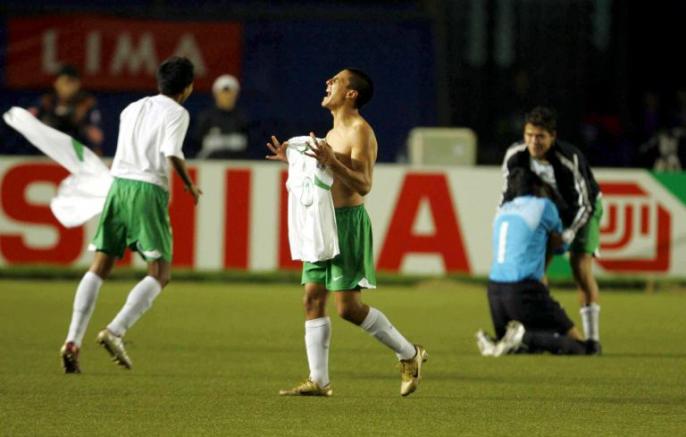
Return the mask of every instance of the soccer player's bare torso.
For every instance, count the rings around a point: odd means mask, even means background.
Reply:
[[[331,146],[335,153],[338,160],[351,170],[357,170],[365,165],[369,166],[370,178],[377,154],[377,141],[373,129],[361,116],[352,123],[348,126],[336,126],[329,131],[326,136],[326,142]],[[356,206],[364,203],[364,197],[347,186],[337,178],[335,178],[332,189],[332,195],[334,202],[335,208]],[[366,144],[357,146],[365,148],[368,153],[363,154],[370,157],[370,162],[365,163],[358,161],[354,163],[352,158],[354,142],[360,137],[356,132],[359,129],[364,129],[369,139]]]

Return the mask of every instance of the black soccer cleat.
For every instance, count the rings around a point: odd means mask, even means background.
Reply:
[[[67,342],[61,347],[60,354],[62,359],[62,363],[65,373],[68,374],[72,373],[75,374],[80,374],[81,372],[78,360],[80,349],[72,342]]]
[[[586,354],[589,355],[601,355],[602,353],[602,348],[600,342],[595,340],[587,340],[586,343]]]

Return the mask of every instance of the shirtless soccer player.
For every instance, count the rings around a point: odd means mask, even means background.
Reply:
[[[137,251],[147,261],[148,273],[130,292],[124,306],[111,322],[97,335],[97,340],[111,355],[114,361],[126,368],[133,366],[124,347],[122,337],[150,306],[162,289],[169,281],[172,256],[172,238],[168,208],[168,162],[174,168],[197,204],[201,191],[192,183],[185,166],[182,144],[189,124],[189,114],[181,105],[193,91],[194,66],[187,58],[173,57],[161,63],[156,74],[160,94],[141,99],[128,105],[121,113],[118,143],[111,170],[114,180],[108,194],[92,244],[96,252],[89,271],[84,275],[76,291],[71,322],[65,343],[60,352],[65,373],[80,373],[78,357],[81,344],[101,286],[111,271],[116,259],[121,257],[128,246]]]
[[[292,388],[280,391],[281,395],[332,396],[328,370],[328,356],[330,340],[330,320],[326,315],[326,303],[329,291],[333,291],[339,317],[359,326],[394,351],[401,364],[401,395],[406,396],[414,392],[419,382],[422,364],[428,357],[424,347],[410,343],[397,331],[382,312],[363,303],[361,299],[361,288],[375,288],[375,273],[373,264],[371,223],[364,207],[364,196],[371,191],[373,168],[377,154],[377,142],[372,128],[359,113],[359,109],[371,99],[373,92],[372,80],[364,73],[348,67],[326,81],[326,94],[321,105],[330,111],[333,117],[333,127],[310,155],[334,173],[332,192],[341,254],[330,260],[313,263],[304,262],[301,282],[304,286],[305,326],[305,339],[310,375],[303,383]],[[287,162],[286,151],[287,145],[272,137],[272,142],[267,145],[273,154],[266,158]],[[317,141],[312,132],[313,141]]]

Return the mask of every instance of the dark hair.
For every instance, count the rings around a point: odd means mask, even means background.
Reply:
[[[525,124],[530,124],[544,129],[550,133],[555,133],[557,129],[557,114],[553,109],[541,106],[539,106],[534,108],[525,115]]]
[[[357,91],[358,95],[354,105],[357,109],[361,108],[373,98],[374,88],[373,82],[369,76],[361,70],[354,68],[346,68],[345,70],[350,73],[348,88]]]
[[[507,189],[503,196],[503,202],[507,202],[512,200],[517,197],[529,195],[532,196],[543,196],[547,190],[544,188],[547,184],[537,175],[530,170],[525,168],[518,167],[511,170],[507,177]]]
[[[193,82],[194,76],[194,67],[191,61],[184,57],[173,56],[161,63],[157,71],[157,76],[158,88],[161,93],[168,96],[174,96],[181,93]]]
[[[70,65],[66,64],[61,66],[56,75],[58,77],[62,76],[66,76],[72,78],[79,79],[80,75],[78,69],[72,65]]]

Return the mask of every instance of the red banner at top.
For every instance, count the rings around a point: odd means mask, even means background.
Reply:
[[[7,85],[14,88],[32,88],[49,87],[61,65],[68,64],[75,66],[80,71],[84,88],[88,89],[156,91],[155,71],[160,62],[172,55],[185,56],[194,63],[196,77],[195,88],[199,90],[209,90],[215,78],[222,74],[228,73],[238,76],[240,71],[242,29],[240,24],[229,22],[172,22],[149,20],[107,18],[85,15],[76,16],[27,18],[10,19],[8,24]]]

